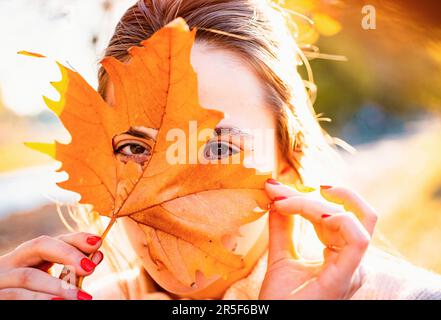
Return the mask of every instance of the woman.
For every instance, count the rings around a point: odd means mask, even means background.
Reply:
[[[319,197],[290,188],[287,184],[317,185],[324,181],[331,181],[329,164],[336,160],[316,119],[305,85],[296,70],[302,55],[289,31],[283,14],[265,0],[142,0],[127,11],[118,25],[105,54],[126,62],[129,58],[127,49],[138,44],[177,17],[183,17],[190,27],[199,28],[191,54],[191,63],[198,77],[200,103],[205,107],[219,110],[229,115],[219,125],[241,132],[246,129],[267,129],[277,131],[276,144],[267,156],[274,159],[272,169],[275,179],[268,180],[264,187],[272,203],[269,214],[246,227],[237,243],[237,252],[245,257],[245,268],[231,274],[226,278],[197,276],[191,287],[184,286],[170,270],[156,268],[145,244],[145,236],[133,219],[122,218],[103,250],[115,272],[123,269],[125,278],[110,275],[99,279],[88,278],[88,293],[73,286],[66,287],[62,281],[46,272],[55,263],[72,266],[76,276],[90,276],[103,259],[102,240],[94,234],[74,233],[55,238],[41,237],[25,243],[0,259],[0,299],[71,299],[88,300],[94,298],[168,299],[192,298],[257,299],[302,299],[441,298],[441,281],[438,276],[396,260],[368,247],[375,227],[377,216],[374,209],[352,190],[332,185],[321,185]],[[125,161],[143,162],[149,157],[148,146],[138,134],[118,141],[114,147],[116,153]],[[318,256],[311,248],[311,238],[306,238],[301,218],[311,222],[318,238],[324,244],[322,260],[310,261]],[[76,211],[76,216],[85,220],[85,225],[101,234],[102,224],[100,218],[80,206]],[[99,92],[110,105],[113,100],[113,89],[105,70],[99,71]],[[216,157],[228,156],[234,146],[233,138],[228,137],[225,148],[217,146],[209,151]],[[95,252],[91,259],[86,256]],[[138,131],[150,129],[141,127]]]

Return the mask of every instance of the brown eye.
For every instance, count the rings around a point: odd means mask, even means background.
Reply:
[[[143,163],[147,161],[151,154],[151,148],[149,145],[136,141],[131,141],[129,142],[121,143],[120,146],[117,146],[115,152],[116,154],[121,156],[122,160],[132,160],[138,163]]]
[[[131,143],[130,144],[126,144],[119,148],[118,151],[118,152],[123,154],[126,155],[135,155],[148,154],[148,149],[143,146],[139,144]]]
[[[210,142],[205,146],[204,153],[205,158],[209,160],[216,160],[216,159],[220,160],[220,159],[228,157],[239,152],[238,148],[235,147],[224,141],[212,141],[214,142]]]

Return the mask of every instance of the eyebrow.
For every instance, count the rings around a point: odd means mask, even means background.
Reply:
[[[216,135],[219,136],[225,135],[238,136],[236,135],[247,137],[251,137],[253,136],[249,133],[244,131],[237,127],[229,126],[219,126],[214,129]],[[146,132],[141,131],[131,127],[125,134],[127,134],[140,138],[149,139],[155,141],[155,138],[148,133]]]
[[[144,132],[136,129],[132,127],[124,134],[128,134],[136,137],[141,138],[147,139],[155,141],[155,138],[148,133],[149,132]]]
[[[217,136],[221,136],[227,134],[233,136],[239,135],[242,136],[247,137],[251,137],[253,136],[249,133],[238,128],[239,127],[227,126],[218,126],[220,127],[216,127],[214,130]]]

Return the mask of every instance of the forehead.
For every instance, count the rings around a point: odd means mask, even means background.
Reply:
[[[274,115],[270,108],[266,103],[264,86],[261,79],[242,56],[230,50],[213,46],[203,42],[195,42],[191,52],[191,63],[197,75],[198,79],[199,102],[203,107],[218,110],[225,113],[225,117],[219,125],[227,127],[234,127],[252,130],[255,129],[274,129],[275,125]],[[106,91],[106,100],[111,106],[114,102],[113,85],[109,81]]]
[[[247,129],[268,128],[274,128],[274,116],[266,103],[264,86],[261,79],[250,65],[238,54],[230,50],[216,47],[207,44],[203,42],[196,42],[193,47],[191,54],[191,63],[198,77],[199,97],[201,105],[206,108],[215,109],[222,111],[226,114],[226,118],[221,121],[220,125]]]

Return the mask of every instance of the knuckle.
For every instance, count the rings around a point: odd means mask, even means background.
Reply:
[[[86,256],[82,254],[77,250],[73,248],[67,248],[66,251],[65,255],[70,262],[70,263],[75,269],[79,264],[81,259],[85,258]]]
[[[57,243],[56,248],[57,246],[58,255],[61,257],[67,257],[65,258],[69,261],[71,261],[76,258],[80,255],[81,255],[79,251],[73,246],[63,241],[61,241]]]
[[[52,240],[52,238],[46,235],[42,235],[29,241],[28,243],[32,246],[38,247],[42,245],[47,243]]]
[[[17,275],[16,275],[18,279],[17,280],[20,285],[24,287],[28,286],[34,278],[35,276],[35,272],[33,269],[29,268],[23,268],[21,269],[17,269],[16,271]]]
[[[71,264],[77,259],[79,255],[73,247],[62,247],[61,249],[60,247],[60,252],[67,261],[65,262],[69,262]]]
[[[366,236],[363,236],[359,238],[356,243],[357,247],[361,250],[364,250],[369,246],[370,242],[370,237]]]

